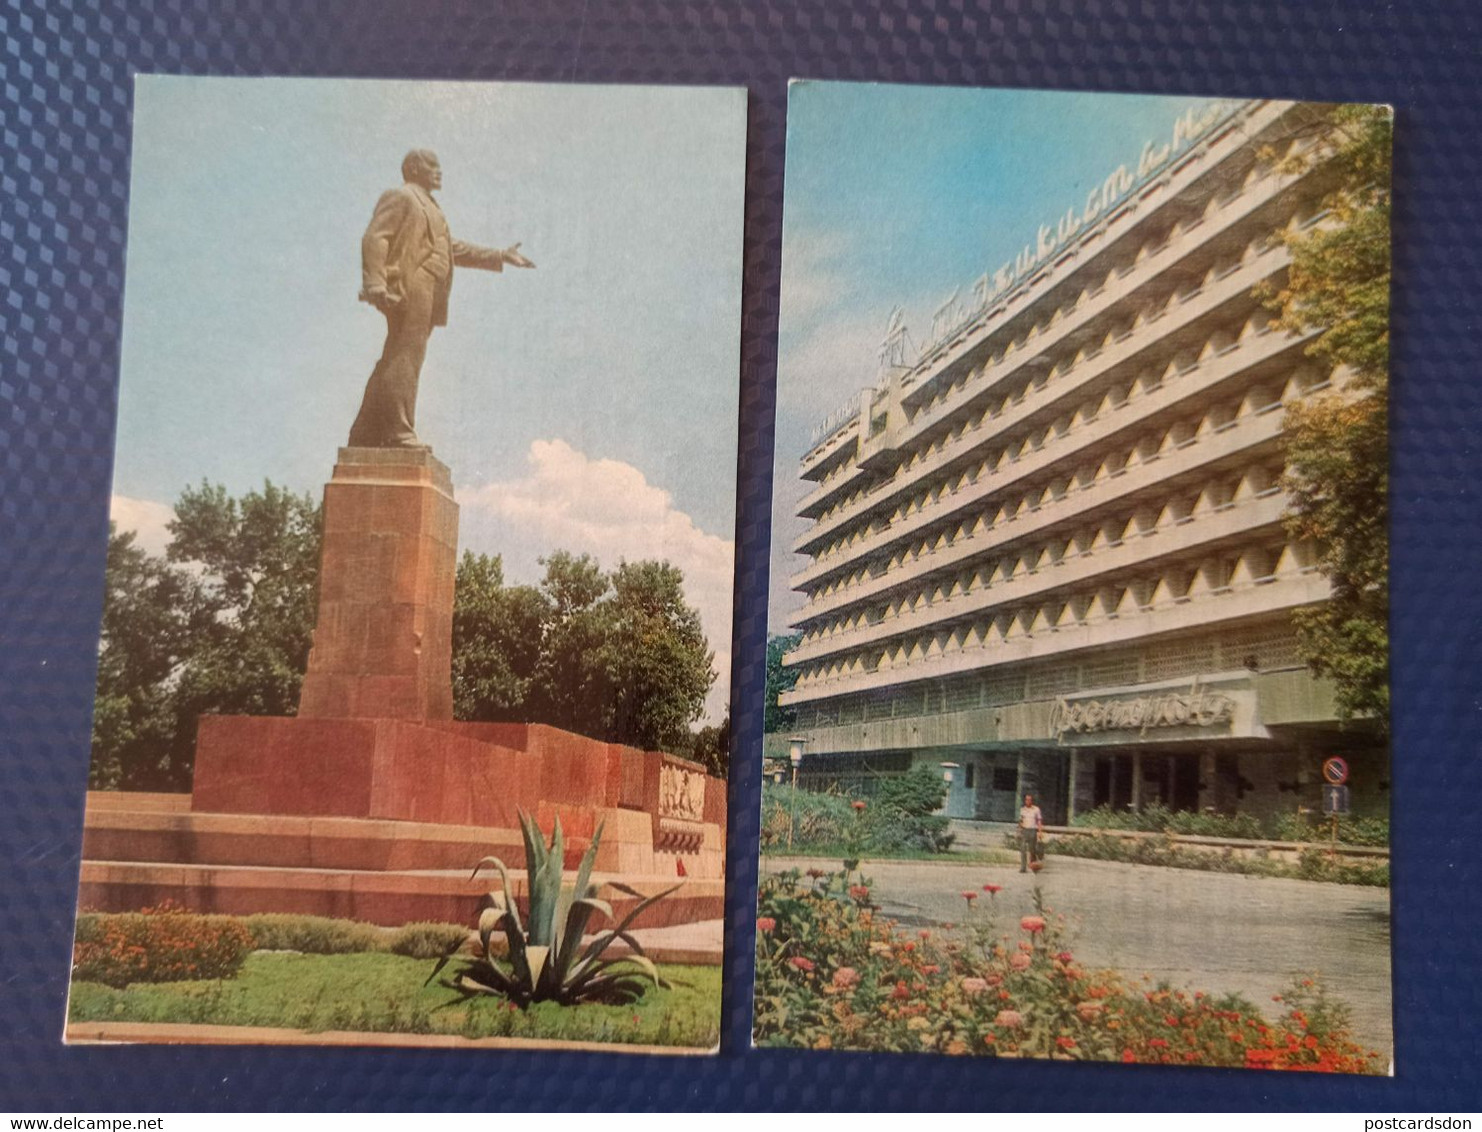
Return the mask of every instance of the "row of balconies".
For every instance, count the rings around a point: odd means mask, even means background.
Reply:
[[[1258,468],[1230,483],[1210,483],[1193,498],[1173,498],[1160,507],[1149,504],[1075,533],[1071,538],[1051,540],[1002,557],[991,557],[948,576],[937,576],[880,604],[809,630],[798,647],[788,654],[787,664],[803,663],[911,632],[942,622],[1010,606],[1109,575],[1119,575],[1174,558],[1187,558],[1220,543],[1280,527],[1286,502],[1270,469]]]
[[[1169,633],[1255,618],[1319,602],[1329,595],[1329,585],[1306,555],[1291,546],[1256,545],[1188,567],[1178,566],[1159,574],[985,617],[976,618],[861,653],[803,666],[797,686],[779,699],[783,705],[880,689],[907,681],[944,678],[999,666],[1043,659],[1083,649],[1100,648]]]
[[[864,524],[897,497],[917,489],[922,478],[947,473],[979,445],[1059,414],[1070,420],[1077,410],[1084,411],[1090,398],[1107,399],[1120,384],[1129,398],[1137,397],[1195,369],[1270,327],[1270,318],[1263,310],[1250,311],[1250,288],[1284,270],[1290,258],[1284,246],[1271,249],[1149,324],[1078,357],[1073,376],[1069,368],[1052,377],[1047,369],[1011,396],[983,396],[963,401],[953,423],[902,458],[894,473],[868,491],[857,488],[843,505],[836,504],[794,542],[794,551],[809,552],[828,535],[854,524]],[[1225,309],[1232,305],[1242,308],[1233,313]],[[798,513],[807,514],[806,503]]]
[[[802,627],[841,610],[876,602],[907,584],[948,574],[985,555],[1002,553],[1124,511],[1143,499],[1171,500],[1186,492],[1201,491],[1220,470],[1236,462],[1248,468],[1264,451],[1274,458],[1281,431],[1281,414],[1269,411],[1239,417],[1223,426],[1208,425],[1169,452],[1112,471],[1104,464],[1096,466],[1099,475],[1046,498],[1028,494],[1018,497],[1011,507],[1002,504],[960,516],[956,528],[936,532],[930,539],[897,548],[888,560],[863,559],[851,582],[843,579],[816,593],[791,621]]]
[[[1075,445],[1070,431],[1045,433],[1039,444],[985,453],[978,463],[878,519],[874,529],[857,531],[847,540],[841,539],[791,579],[794,588],[809,592],[809,604],[794,618],[795,624],[824,612],[843,582],[879,578],[879,562],[921,540],[933,540],[952,523],[974,524],[979,515],[1014,517],[1038,513],[1050,502],[1051,522],[1114,500],[1159,480],[1190,472],[1279,434],[1282,406],[1325,386],[1310,369],[1286,370],[1281,366],[1281,354],[1294,348],[1292,340],[1268,334],[1264,340],[1277,348],[1266,351],[1264,360],[1276,369],[1269,377],[1247,383],[1241,396],[1220,393],[1231,375],[1247,368],[1242,358],[1239,371],[1230,352],[1188,377],[1152,390],[1140,399],[1129,398],[1085,421]],[[1202,405],[1196,417],[1177,413],[1196,397]],[[1267,421],[1260,430],[1242,427],[1256,417]]]
[[[1112,266],[1101,282],[1085,288],[996,354],[988,366],[970,371],[960,364],[969,352],[981,352],[982,341],[1013,320],[989,315],[959,336],[958,348],[951,349],[906,395],[907,403],[923,389],[932,388],[931,403],[939,408],[953,401],[955,392],[975,389],[1001,380],[1035,356],[1052,349],[1102,315],[1110,313],[1131,294],[1216,241],[1301,178],[1267,171],[1228,192],[1211,197],[1200,215],[1167,230],[1153,242],[1142,244],[1130,259]],[[863,469],[850,460],[829,461],[825,475],[832,481],[844,474],[852,482]],[[928,411],[924,419],[917,413],[902,440],[918,435],[934,423],[935,411]],[[823,451],[816,449],[803,459],[803,476],[817,478]],[[809,510],[837,487],[822,485],[803,500]],[[841,440],[858,434],[857,429],[835,431],[824,444],[836,452]],[[955,367],[957,372],[949,388],[932,387],[934,380]],[[1267,237],[1282,225],[1274,219],[1261,234]]]

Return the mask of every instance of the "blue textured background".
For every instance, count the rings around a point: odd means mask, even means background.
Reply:
[[[1478,374],[1479,16],[1467,2],[1178,3],[1164,0],[1043,0],[716,4],[629,0],[579,4],[206,2],[202,0],[0,0],[0,130],[0,855],[0,1109],[431,1108],[876,1108],[1476,1108],[1482,980],[1477,888],[1482,762],[1475,756],[1482,649],[1474,447],[1482,419],[1482,375]],[[1394,407],[1395,992],[1399,1075],[1395,1080],[1308,1079],[1252,1073],[747,1051],[758,773],[741,758],[733,774],[725,1041],[721,1057],[700,1061],[607,1055],[198,1048],[65,1048],[60,1044],[101,594],[122,294],[132,74],[136,72],[745,84],[750,93],[735,687],[736,749],[756,752],[760,734],[786,79],[805,77],[1378,101],[1397,104]]]

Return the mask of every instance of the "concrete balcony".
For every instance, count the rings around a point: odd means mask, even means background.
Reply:
[[[1251,366],[1298,348],[1304,340],[1271,333],[1207,362],[1141,398],[1132,399],[1063,438],[1077,443],[1048,443],[1037,453],[1006,463],[954,495],[944,505],[922,511],[848,548],[844,561],[818,560],[792,578],[793,589],[802,589],[843,568],[917,536],[937,524],[982,510],[990,499],[1007,496],[1012,487],[1076,457],[1086,447],[1143,425],[1149,418],[1209,392]],[[1239,418],[1223,430],[1204,435],[1169,454],[1071,492],[1057,503],[1000,525],[986,535],[965,541],[981,546],[1004,545],[1037,530],[1072,519],[1092,509],[1276,437],[1281,431],[1283,413],[1274,410]],[[901,567],[808,603],[789,620],[796,627],[870,597],[877,596],[905,579],[957,561],[951,554],[961,543],[918,559],[904,574]],[[923,569],[916,565],[924,560],[933,564]]]
[[[980,375],[957,395],[917,416],[898,436],[888,438],[893,447],[905,446],[970,400],[989,391],[1022,368],[1025,363],[1044,354],[1129,295],[1224,234],[1303,178],[1273,172],[1185,231],[1176,240],[1138,265],[1113,288],[1108,288],[1049,331]],[[1042,283],[1011,298],[973,322],[905,379],[912,385],[901,397],[908,408],[919,404],[934,382],[955,366],[1039,294],[1129,232],[1153,209],[1173,200],[1243,142],[1224,142],[1196,161],[1183,160],[1150,205],[1145,199],[1129,209],[1121,220],[1057,257],[1054,268]],[[831,483],[815,489],[801,500],[798,514],[806,516],[840,492],[854,485],[865,469],[856,467]],[[805,478],[816,478],[816,469],[843,440],[861,435],[856,424],[852,430],[832,434],[804,456],[800,473]],[[1250,118],[1245,133],[1256,133],[1274,123],[1286,108],[1266,106]]]
[[[1166,633],[1205,628],[1312,605],[1329,597],[1330,589],[1327,579],[1315,572],[1297,572],[1208,593],[1198,599],[1169,603],[1140,611],[1059,628],[870,671],[856,672],[805,682],[779,696],[779,703],[786,706],[883,689],[916,682],[964,675],[1005,665],[1056,657],[1082,650],[1146,640]]]
[[[904,471],[872,493],[856,507],[847,509],[817,524],[795,539],[792,550],[803,554],[824,543],[843,528],[864,518],[866,511],[883,509],[920,488],[921,481],[945,470],[991,440],[1011,431],[1037,415],[1063,411],[1085,394],[1086,387],[1123,367],[1134,368],[1140,356],[1170,337],[1188,330],[1200,321],[1217,316],[1221,308],[1249,294],[1252,288],[1287,268],[1290,256],[1285,246],[1277,246],[1257,256],[1236,271],[1168,310],[1161,318],[1040,388],[908,471]]]
[[[1155,527],[1095,553],[1068,554],[1053,564],[977,590],[953,596],[922,609],[799,645],[784,657],[784,664],[796,665],[854,651],[902,636],[913,636],[942,623],[986,615],[1002,608],[1022,605],[1063,590],[1084,591],[1095,579],[1144,567],[1155,570],[1157,563],[1194,555],[1207,548],[1261,531],[1279,528],[1286,505],[1285,496],[1277,490],[1169,527]]]

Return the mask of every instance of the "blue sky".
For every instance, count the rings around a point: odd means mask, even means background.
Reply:
[[[1077,207],[1121,164],[1135,172],[1144,143],[1167,144],[1177,119],[1211,100],[1171,97],[818,82],[794,82],[789,93],[769,616],[769,631],[782,632],[801,599],[786,582],[807,561],[786,549],[807,524],[793,514],[805,486],[797,478],[798,461],[810,445],[812,429],[876,379],[876,352],[892,308],[901,306],[916,346],[926,344],[933,312],[957,289],[966,297],[982,273],[995,271],[1071,207]]]
[[[137,84],[114,512],[154,540],[181,488],[206,478],[239,493],[271,481],[319,495],[385,337],[382,316],[359,301],[360,238],[379,193],[400,182],[400,161],[410,147],[434,148],[445,171],[440,199],[456,237],[496,247],[520,242],[536,271],[458,272],[448,326],[434,333],[422,377],[417,430],[451,468],[461,503],[463,546],[504,556],[509,577],[535,581],[538,556],[558,547],[594,553],[609,567],[620,558],[667,557],[685,569],[691,599],[700,609],[720,670],[710,714],[728,699],[739,358],[746,95],[735,89],[140,77]]]

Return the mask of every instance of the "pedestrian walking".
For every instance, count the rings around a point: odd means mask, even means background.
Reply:
[[[1043,824],[1043,817],[1040,808],[1034,804],[1033,794],[1026,794],[1019,816],[1018,829],[1021,864],[1020,873],[1027,873],[1030,860],[1039,860],[1041,853],[1039,840]]]

